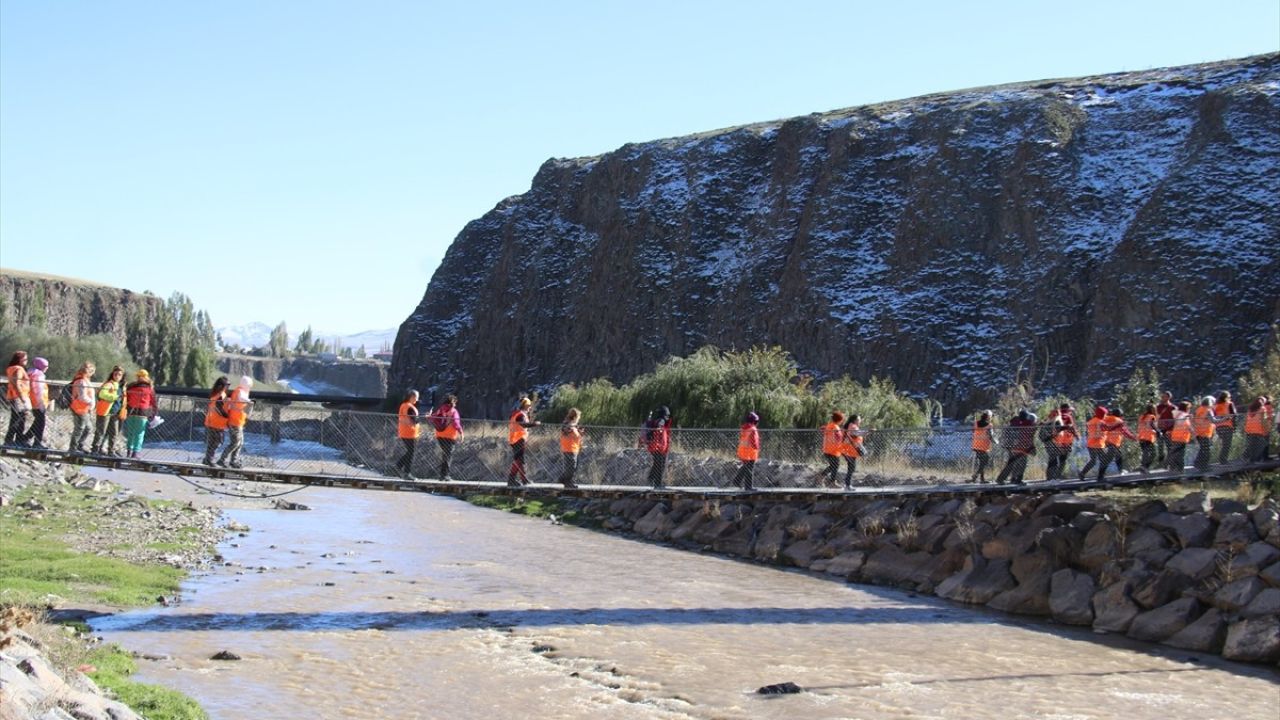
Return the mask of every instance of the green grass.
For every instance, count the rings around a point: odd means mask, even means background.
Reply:
[[[466,496],[465,500],[476,506],[493,509],[539,518],[548,518],[553,514],[563,523],[586,527],[595,526],[596,521],[573,509],[568,509],[565,502],[561,500],[547,500],[535,499],[527,500],[523,498],[498,495],[475,494]]]
[[[116,559],[73,551],[62,539],[73,530],[73,508],[85,510],[102,501],[78,491],[28,489],[20,493],[13,504],[0,510],[0,604],[40,606],[46,605],[48,596],[53,595],[72,601],[87,601],[122,607],[152,604],[158,596],[175,594],[185,573],[181,570],[163,565],[138,566]],[[19,505],[34,498],[49,508],[37,517]]]
[[[128,678],[137,671],[137,666],[132,656],[117,645],[112,644],[95,649],[86,660],[97,669],[87,674],[100,686],[113,691],[121,701],[149,720],[207,720],[208,715],[194,700],[178,692],[158,686],[134,682]]]

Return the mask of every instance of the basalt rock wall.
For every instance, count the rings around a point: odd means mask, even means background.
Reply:
[[[960,91],[626,146],[599,157],[548,160],[525,193],[505,200],[459,233],[416,310],[400,327],[389,384],[458,392],[466,415],[499,414],[520,390],[604,377],[623,384],[671,355],[686,355],[707,343],[730,349],[779,344],[816,378],[888,376],[904,390],[938,399],[954,415],[989,401],[1021,368],[1032,369],[1043,390],[1105,394],[1136,367],[1156,367],[1174,388],[1189,393],[1226,387],[1257,356],[1280,303],[1280,54],[1230,62]]]
[[[138,312],[148,323],[158,317],[164,308],[164,300],[153,295],[94,284],[81,280],[6,269],[0,270],[0,328],[36,326],[55,336],[78,337],[99,334],[111,335],[121,346],[125,344],[127,319]]]
[[[1213,500],[1201,491],[1171,503],[1156,499],[1125,507],[1073,494],[965,499],[835,498],[808,502],[766,499],[626,498],[573,501],[572,509],[607,530],[625,532],[680,546],[780,566],[801,568],[854,582],[896,587],[1010,613],[1051,618],[1057,622],[1242,661],[1275,665],[1280,659],[1280,517],[1274,497],[1252,505],[1228,499]]]

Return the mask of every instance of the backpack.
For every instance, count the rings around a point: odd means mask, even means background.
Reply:
[[[450,419],[443,413],[443,407],[434,409],[429,418],[430,424],[438,431],[443,431],[450,425]]]
[[[71,407],[72,395],[72,389],[71,382],[63,385],[61,389],[58,393],[54,401],[55,408],[63,409],[68,409]]]

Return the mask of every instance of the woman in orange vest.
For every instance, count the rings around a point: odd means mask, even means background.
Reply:
[[[753,474],[754,466],[759,458],[760,444],[760,439],[758,427],[759,417],[755,412],[747,412],[740,428],[740,434],[737,449],[737,455],[741,464],[733,480],[733,485],[747,491],[753,491]]]
[[[73,427],[68,452],[85,454],[89,453],[94,415],[90,412],[94,405],[95,393],[91,380],[96,371],[94,362],[85,361],[76,373],[71,384],[71,393],[70,408],[73,414]]]
[[[1217,418],[1213,411],[1214,398],[1210,396],[1205,396],[1195,411],[1192,423],[1198,447],[1197,455],[1193,466],[1199,470],[1207,470],[1211,462],[1212,443],[1215,433]]]
[[[229,413],[225,405],[229,380],[226,376],[219,376],[213,385],[208,401],[204,424],[206,431],[206,450],[202,463],[207,466],[215,466],[214,455],[223,441],[229,422]]]
[[[1191,406],[1189,402],[1184,401],[1178,403],[1172,415],[1171,428],[1168,433],[1169,447],[1167,458],[1169,469],[1180,472],[1184,469],[1186,448],[1193,436],[1192,419],[1190,413]]]
[[[4,439],[4,446],[23,446],[27,420],[31,408],[30,395],[30,382],[26,369],[28,354],[21,350],[14,353],[5,371],[7,377],[6,398],[10,411],[9,423]]]
[[[856,470],[857,460],[864,455],[864,441],[865,431],[860,430],[860,416],[854,413],[849,419],[844,428],[844,442],[842,451],[846,461],[846,472],[843,484],[845,490],[852,490],[852,476]]]
[[[243,467],[240,457],[245,441],[245,429],[252,404],[250,393],[255,380],[249,376],[242,376],[237,387],[229,393],[224,405],[228,413],[228,429],[229,441],[216,464],[223,467],[239,468]]]
[[[1104,419],[1104,437],[1106,445],[1106,458],[1099,470],[1099,481],[1103,481],[1105,471],[1110,463],[1114,463],[1118,473],[1124,473],[1122,450],[1123,439],[1137,440],[1137,436],[1132,433],[1127,426],[1122,411],[1114,408]]]
[[[419,394],[417,390],[409,389],[398,410],[397,433],[404,447],[404,452],[395,464],[396,471],[402,478],[412,480],[412,465],[417,441],[420,435],[419,412],[416,406],[419,399]]]
[[[1266,396],[1259,396],[1248,408],[1245,419],[1245,433],[1246,437],[1245,458],[1247,462],[1258,462],[1265,459],[1269,442],[1269,432],[1267,412],[1267,400]]]
[[[971,482],[980,483],[985,483],[985,473],[990,461],[990,453],[993,446],[997,444],[993,432],[992,413],[988,411],[983,411],[976,420],[973,427],[971,447],[975,457],[976,468],[971,478]]]
[[[95,405],[95,426],[91,449],[91,454],[101,454],[105,451],[107,455],[118,456],[114,441],[119,435],[123,412],[123,386],[124,368],[117,365],[112,367],[107,378],[98,389]]]
[[[579,453],[581,449],[583,431],[578,425],[581,414],[578,408],[570,408],[561,427],[560,445],[564,463],[562,473],[558,481],[565,487],[573,489],[578,487],[574,481]]]
[[[540,422],[533,420],[531,416],[532,401],[527,397],[521,397],[518,405],[509,418],[509,431],[508,442],[513,452],[513,460],[509,470],[508,487],[519,487],[529,484],[525,468],[525,453],[527,444],[528,428],[539,426]]]
[[[1104,406],[1098,405],[1095,409],[1094,416],[1086,422],[1086,446],[1089,456],[1089,460],[1079,473],[1079,480],[1083,481],[1091,469],[1097,464],[1101,465],[1099,480],[1103,478],[1101,474],[1109,462],[1104,426],[1109,412]]]
[[[1220,439],[1219,464],[1223,464],[1228,461],[1233,442],[1237,411],[1229,392],[1223,391],[1219,395],[1213,410],[1214,414],[1218,419],[1216,425],[1216,431]]]
[[[432,411],[431,419],[435,433],[436,440],[441,452],[441,458],[439,470],[439,478],[444,481],[451,481],[450,472],[451,457],[457,443],[463,437],[463,431],[460,416],[457,409],[458,399],[456,395],[450,394],[445,396],[445,402],[439,407]]]
[[[1149,403],[1140,415],[1138,421],[1138,430],[1137,437],[1141,451],[1140,472],[1147,473],[1150,469],[1156,457],[1156,443],[1158,435],[1156,406]]]
[[[836,487],[843,442],[843,435],[841,424],[844,420],[844,414],[838,410],[831,413],[831,421],[822,427],[823,438],[822,451],[827,463],[827,467],[819,476],[819,484],[831,487]]]
[[[1056,471],[1054,477],[1048,479],[1064,479],[1067,462],[1072,452],[1073,446],[1078,437],[1078,433],[1074,421],[1074,417],[1068,406],[1065,410],[1060,410],[1060,417],[1057,431],[1053,437],[1052,442],[1056,451],[1057,459]]]

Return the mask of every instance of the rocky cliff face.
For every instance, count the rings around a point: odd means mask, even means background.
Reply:
[[[1280,54],[1232,62],[948,93],[622,147],[604,156],[546,162],[525,194],[507,199],[461,232],[397,339],[389,384],[458,392],[468,413],[500,411],[523,388],[603,377],[623,383],[669,356],[686,354],[707,343],[733,348],[780,344],[817,377],[887,375],[909,392],[933,396],[957,413],[988,400],[1023,365],[1034,366],[1046,389],[1104,393],[1138,366],[1153,366],[1185,392],[1220,388],[1249,364],[1280,305]]]
[[[127,319],[135,311],[151,322],[163,311],[164,301],[158,297],[123,289],[99,285],[82,280],[4,269],[0,273],[0,327],[7,328],[35,325],[56,336],[74,337],[101,334],[110,335],[123,346],[125,340]]]

